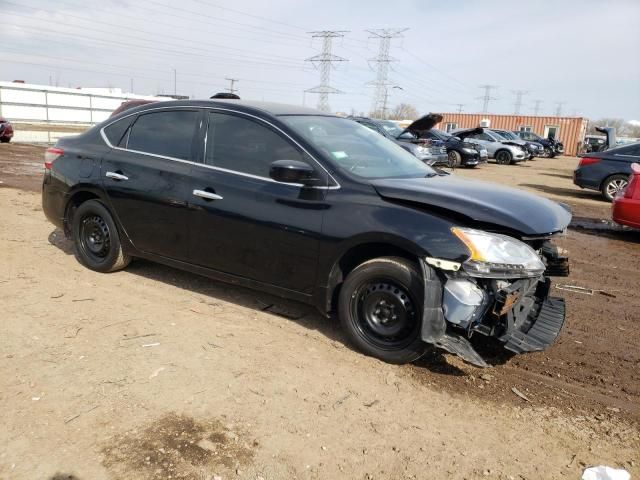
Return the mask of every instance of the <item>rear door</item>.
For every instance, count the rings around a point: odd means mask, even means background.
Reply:
[[[188,252],[188,202],[191,196],[190,174],[193,163],[199,155],[196,139],[202,124],[201,111],[192,108],[152,110],[138,115],[111,151],[103,157],[101,172],[102,181],[112,208],[126,233],[136,248],[142,251],[179,260],[186,260]]]
[[[311,164],[326,181],[326,173],[304,152],[280,131],[263,121],[240,113],[218,112],[212,111],[208,116],[205,164],[194,168],[194,176],[190,230],[192,231],[190,261],[195,264],[303,293],[311,293],[315,284],[319,243],[323,215],[327,205],[325,201],[326,189],[305,187],[277,182],[268,177],[271,162],[278,160],[297,160]]]

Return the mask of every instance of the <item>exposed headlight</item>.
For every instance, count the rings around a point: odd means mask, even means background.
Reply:
[[[419,154],[429,154],[431,153],[431,149],[428,147],[426,147],[419,145],[416,148],[416,152]]]
[[[469,154],[473,154],[477,153],[477,150],[473,148],[463,148],[463,151]]]
[[[497,278],[518,278],[535,277],[541,275],[546,268],[539,256],[530,246],[514,238],[504,235],[491,233],[479,230],[458,227],[454,227],[450,230],[469,248],[470,258],[462,264],[465,272],[474,277]]]

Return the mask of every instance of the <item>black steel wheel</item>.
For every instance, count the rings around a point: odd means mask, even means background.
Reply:
[[[363,352],[391,363],[406,363],[417,359],[424,353],[425,345],[420,336],[422,317],[422,305],[423,285],[422,278],[413,263],[403,258],[391,257],[381,257],[361,264],[348,275],[340,291],[339,303],[339,312],[342,325],[349,339]]]
[[[502,165],[507,165],[511,163],[513,158],[513,157],[510,151],[506,150],[501,150],[496,153],[495,157],[496,159],[496,163]]]
[[[96,200],[90,200],[83,203],[73,211],[72,224],[72,233],[75,246],[76,257],[80,263],[93,270],[103,272],[112,272],[126,267],[130,261],[130,257],[123,252],[117,228],[110,214],[103,204]]]

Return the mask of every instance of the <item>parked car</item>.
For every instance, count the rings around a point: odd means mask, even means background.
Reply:
[[[386,120],[379,120],[366,117],[348,117],[391,140],[424,162],[429,165],[448,165],[448,159],[446,149],[444,142],[436,141],[421,140],[410,129],[413,124],[420,121],[419,120],[411,124],[407,129],[403,129],[394,122]]]
[[[155,102],[155,100],[133,99],[135,100],[127,100],[121,103],[121,105],[111,113],[110,117],[113,117],[127,110],[140,106],[149,104]]]
[[[635,163],[631,165],[632,172],[626,187],[614,197],[612,208],[612,217],[614,221],[620,224],[635,228],[640,228],[640,164]]]
[[[560,155],[564,153],[564,146],[560,141],[550,137],[546,139],[532,132],[518,131],[514,131],[514,133],[524,140],[541,144],[544,148],[544,152],[542,156],[550,158]]]
[[[542,350],[557,338],[565,318],[564,301],[550,296],[550,275],[565,274],[568,261],[552,244],[554,237],[564,231],[572,218],[569,208],[524,191],[440,174],[396,144],[352,120],[301,107],[237,100],[166,101],[125,111],[75,137],[64,137],[46,151],[42,205],[47,218],[73,240],[78,261],[96,272],[111,272],[125,268],[135,256],[315,305],[325,316],[335,311],[349,340],[364,353],[397,364],[419,359],[429,344],[445,349],[476,365],[487,365],[468,340],[472,334],[496,338],[515,353]]]
[[[499,135],[503,138],[508,141],[512,141],[517,143],[525,149],[528,153],[528,159],[530,160],[536,157],[540,157],[544,154],[544,149],[543,145],[537,142],[533,142],[526,140],[522,139],[514,133],[510,131],[506,130],[490,129],[494,132]]]
[[[478,144],[486,148],[489,158],[495,159],[497,163],[502,165],[513,164],[525,160],[528,154],[521,145],[510,141],[506,141],[498,135],[481,127],[469,129],[457,129],[450,132],[451,134],[456,136],[467,142]]]
[[[472,168],[487,161],[488,157],[488,152],[483,146],[469,142],[463,141],[459,138],[443,131],[436,129],[429,130],[420,132],[420,138],[425,138],[443,141],[446,148],[450,167],[454,167],[463,166]]]
[[[629,177],[632,173],[631,164],[640,162],[640,142],[614,148],[600,152],[587,153],[582,155],[578,166],[574,172],[573,179],[574,184],[582,188],[598,190],[607,201],[612,201],[616,194],[627,186]]]
[[[12,138],[14,134],[14,130],[12,124],[7,120],[3,117],[0,117],[0,142],[5,143],[9,143]]]
[[[586,135],[584,142],[584,148],[586,153],[604,151],[606,148],[606,137],[602,135]]]

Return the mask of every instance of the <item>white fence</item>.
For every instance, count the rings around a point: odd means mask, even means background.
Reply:
[[[77,124],[91,125],[105,120],[123,101],[133,99],[167,100],[167,98],[123,93],[116,89],[76,89],[7,82],[0,82],[0,115],[13,122],[38,123]]]

